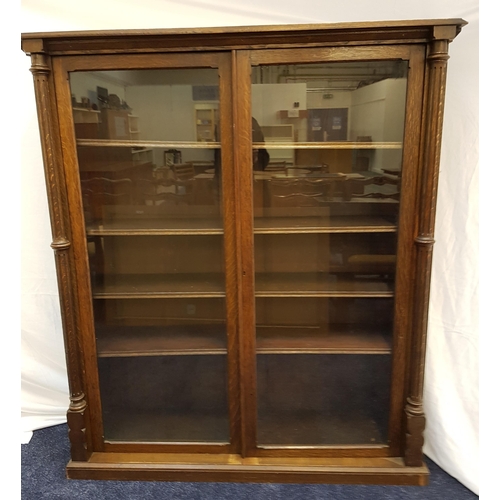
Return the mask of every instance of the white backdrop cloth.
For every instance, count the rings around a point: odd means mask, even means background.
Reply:
[[[433,262],[424,402],[427,419],[425,453],[449,473],[475,492],[479,491],[478,448],[478,155],[479,84],[478,71],[479,7],[475,0],[423,0],[416,2],[353,0],[347,3],[343,0],[255,0],[251,2],[228,0],[120,0],[69,2],[65,0],[23,0],[21,11],[21,32],[102,29],[156,28],[371,21],[446,18],[463,18],[470,23],[450,46],[450,51],[436,226],[436,240]],[[28,434],[33,430],[65,422],[68,403],[68,391],[53,251],[50,247],[51,237],[33,87],[28,58],[14,45],[16,51],[16,94],[23,97],[15,110],[21,116],[21,201],[22,205],[21,296],[22,317],[21,380],[22,431]]]

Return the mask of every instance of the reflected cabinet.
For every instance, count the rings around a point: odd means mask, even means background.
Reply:
[[[69,478],[156,480],[426,484],[428,472],[422,454],[425,421],[422,398],[428,299],[448,45],[466,23],[459,19],[402,22],[109,32],[30,33],[22,36],[22,49],[31,56],[53,232],[70,389],[68,420],[71,458],[66,470]]]

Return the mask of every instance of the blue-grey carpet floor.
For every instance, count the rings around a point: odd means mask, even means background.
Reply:
[[[200,483],[159,482],[67,480],[65,476],[65,466],[69,459],[69,447],[66,425],[60,425],[35,431],[30,443],[22,445],[21,492],[23,500],[59,499],[68,500],[80,499],[91,500],[145,500],[149,499],[188,500],[279,500],[283,499],[290,500],[414,500],[476,500],[477,496],[427,458],[425,459],[430,471],[430,485],[425,487],[325,485]]]

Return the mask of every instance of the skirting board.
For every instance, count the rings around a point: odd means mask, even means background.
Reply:
[[[366,459],[374,465],[362,464],[355,466],[351,465],[349,459],[301,459],[299,463],[289,459],[245,459],[232,455],[225,456],[228,460],[209,460],[206,454],[194,459],[193,454],[184,459],[162,454],[131,454],[126,457],[122,454],[104,453],[94,453],[88,462],[70,461],[67,467],[67,478],[73,479],[159,481],[208,482],[299,483],[405,485],[424,486],[428,484],[429,472],[427,466],[415,467],[406,467],[401,458],[377,459]]]

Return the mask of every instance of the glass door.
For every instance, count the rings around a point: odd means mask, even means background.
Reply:
[[[318,53],[303,51],[303,62],[285,62],[288,56],[271,51],[269,56],[257,54],[252,58],[251,89],[255,327],[254,355],[256,359],[255,438],[257,448],[289,453],[294,448],[334,449],[345,446],[379,450],[391,443],[390,424],[396,422],[395,408],[402,403],[393,397],[391,376],[399,330],[402,326],[396,298],[396,264],[400,252],[406,252],[409,239],[398,241],[401,185],[404,168],[405,116],[408,82],[408,61],[401,58],[390,60],[357,60],[342,53],[344,60],[333,61],[336,49],[330,49],[324,61]]]
[[[227,103],[230,96],[221,99],[220,67],[188,67],[184,56],[181,68],[90,71],[70,71],[70,85],[81,197],[83,207],[97,358],[103,436],[106,443],[226,444],[235,439],[229,411],[228,339],[233,333],[232,319],[228,315],[228,288],[234,287],[234,277],[225,271],[231,267],[224,211],[232,203],[223,197],[224,173],[229,165],[223,145],[232,139],[224,136],[230,111]],[[226,112],[225,123],[219,117]]]

